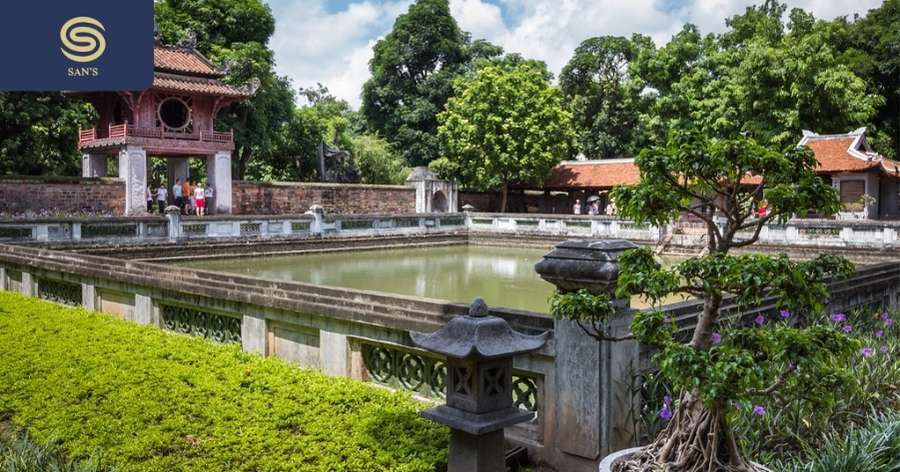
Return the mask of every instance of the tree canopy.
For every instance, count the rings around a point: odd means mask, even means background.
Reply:
[[[370,128],[395,146],[410,165],[424,165],[438,157],[437,117],[453,92],[452,80],[469,69],[468,65],[478,59],[498,56],[503,50],[485,41],[472,42],[469,35],[460,30],[450,12],[448,0],[416,0],[406,13],[398,17],[391,32],[374,46],[374,56],[370,63],[371,78],[363,86],[361,111]]]
[[[457,178],[466,187],[486,190],[502,190],[502,210],[505,211],[509,184],[541,184],[555,165],[573,155],[575,134],[571,126],[571,115],[564,107],[562,93],[547,80],[545,68],[530,62],[524,62],[514,66],[488,65],[480,69],[472,76],[459,79],[455,84],[455,96],[448,101],[445,111],[438,116],[440,124],[438,132],[443,146],[444,156],[433,163],[433,167],[440,175]]]

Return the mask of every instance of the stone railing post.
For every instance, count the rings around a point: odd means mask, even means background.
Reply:
[[[422,416],[452,428],[447,472],[506,472],[504,428],[533,419],[536,413],[522,410],[513,405],[512,378],[513,356],[539,350],[547,341],[549,334],[527,335],[514,331],[504,319],[489,315],[488,306],[479,297],[471,305],[467,316],[456,316],[444,327],[432,334],[410,333],[413,342],[419,347],[447,356],[446,404],[423,411]]]
[[[559,319],[555,322],[556,356],[555,361],[557,432],[554,446],[559,463],[569,463],[568,471],[595,470],[599,459],[609,453],[634,445],[636,440],[635,419],[641,410],[632,385],[632,378],[639,370],[639,346],[635,341],[615,342],[600,342],[588,335],[573,321]],[[614,299],[618,275],[618,259],[624,252],[638,246],[626,240],[602,240],[598,241],[567,241],[559,244],[534,267],[541,277],[554,285],[563,293],[585,289],[594,294],[608,294],[614,301],[616,312],[608,326],[609,334],[619,336],[628,334],[633,316],[629,299]]]
[[[166,217],[168,221],[168,238],[170,241],[174,241],[178,239],[182,236],[181,217],[180,209],[176,206],[172,205],[167,207],[165,210]]]
[[[323,227],[324,213],[324,208],[319,205],[312,205],[309,209],[305,214],[312,215],[314,219],[311,223],[310,228],[310,235],[322,235],[324,231]]]

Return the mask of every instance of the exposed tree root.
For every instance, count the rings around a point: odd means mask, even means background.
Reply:
[[[648,445],[632,457],[613,466],[613,472],[765,472],[749,462],[745,460],[731,431],[726,425],[724,408],[720,405],[709,407],[692,395],[687,394],[681,400],[671,421],[652,444]]]

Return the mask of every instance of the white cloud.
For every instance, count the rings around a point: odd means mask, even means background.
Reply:
[[[630,35],[637,32],[650,36],[659,44],[664,43],[688,21],[697,24],[703,33],[724,31],[726,17],[742,12],[747,6],[758,2],[747,0],[689,0],[666,12],[661,0],[450,0],[451,11],[463,30],[471,32],[474,38],[485,38],[509,51],[544,60],[557,75],[580,42],[592,36],[607,35]],[[280,73],[290,76],[297,86],[308,86],[320,82],[327,86],[338,96],[358,107],[362,85],[368,77],[368,62],[372,56],[371,48],[375,41],[389,32],[396,17],[407,9],[412,0],[343,0],[348,6],[330,12],[325,0],[271,0],[278,27],[272,43]],[[880,5],[882,0],[857,0],[851,4],[833,0],[788,0],[789,7],[801,7],[811,11],[820,19],[865,12]]]

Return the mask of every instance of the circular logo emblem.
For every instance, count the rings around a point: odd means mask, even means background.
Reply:
[[[95,61],[104,54],[106,47],[106,41],[104,35],[105,29],[102,23],[94,18],[81,16],[70,19],[63,25],[60,31],[60,37],[62,45],[61,52],[69,59],[76,62],[85,63]]]

